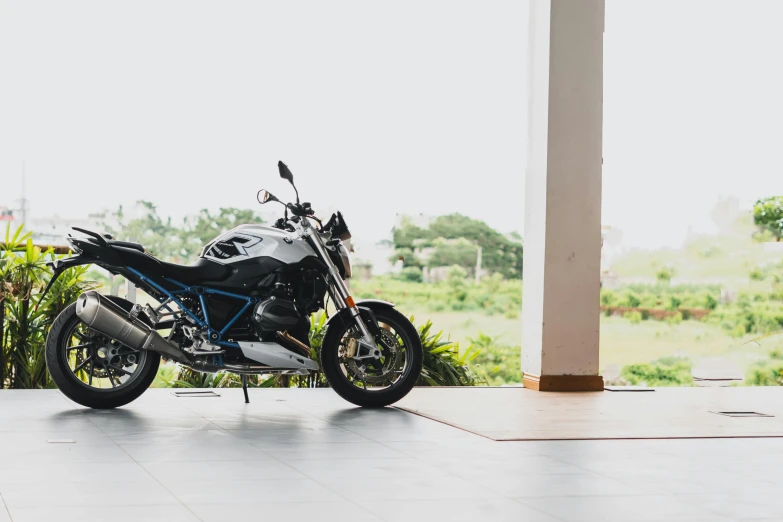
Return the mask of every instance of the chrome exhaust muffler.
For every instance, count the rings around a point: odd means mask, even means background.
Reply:
[[[175,344],[162,337],[159,333],[139,319],[131,315],[118,305],[95,291],[88,291],[78,297],[76,307],[76,315],[91,328],[136,350],[150,350],[161,354],[178,362],[189,363],[191,359]]]

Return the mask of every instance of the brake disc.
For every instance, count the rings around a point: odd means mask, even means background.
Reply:
[[[394,370],[396,369],[399,356],[397,340],[395,335],[387,329],[380,329],[380,342],[378,342],[378,346],[381,351],[381,355],[380,359],[364,359],[360,361],[347,357],[344,363],[349,374],[355,379],[371,385],[374,384],[381,384],[387,381],[390,375],[394,375]],[[356,342],[355,338],[349,338],[346,342],[346,356],[351,345],[351,341]]]

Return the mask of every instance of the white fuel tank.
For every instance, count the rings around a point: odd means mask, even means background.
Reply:
[[[224,264],[231,264],[263,257],[271,258],[285,264],[297,264],[309,256],[317,257],[315,251],[303,240],[298,238],[292,233],[268,226],[248,224],[239,226],[219,236],[206,245],[202,251],[201,257]]]

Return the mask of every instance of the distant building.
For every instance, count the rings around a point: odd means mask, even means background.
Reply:
[[[119,216],[117,210],[106,210],[96,213],[89,214],[85,217],[62,217],[57,215],[47,216],[37,216],[28,210],[28,216],[23,229],[32,232],[32,239],[35,244],[61,246],[67,245],[65,238],[72,232],[71,227],[78,227],[103,233],[107,226],[115,228],[119,226]],[[148,211],[138,202],[135,206],[123,210],[123,219],[128,221],[142,216]],[[22,220],[18,215],[18,211],[11,210],[6,207],[0,207],[0,220],[13,223],[22,224]]]

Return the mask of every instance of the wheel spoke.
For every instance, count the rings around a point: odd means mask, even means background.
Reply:
[[[91,346],[91,343],[85,343],[87,344],[82,344],[74,346],[67,348],[67,351],[70,351],[78,349],[83,349]]]
[[[79,364],[73,371],[74,375],[75,374],[85,367],[88,362],[92,361],[93,357],[91,356],[87,359],[86,359]]]
[[[111,367],[104,362],[102,360],[102,365],[107,374],[108,377],[110,382],[111,383],[113,388],[117,386],[116,385],[114,381],[114,377],[111,371]]]
[[[93,375],[94,371],[95,363],[93,357],[89,360],[91,361],[89,373],[89,377],[88,386],[92,386]]]

